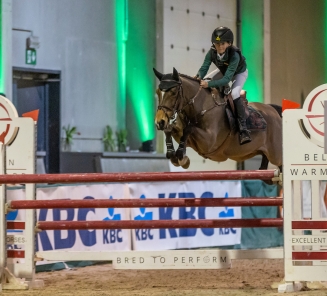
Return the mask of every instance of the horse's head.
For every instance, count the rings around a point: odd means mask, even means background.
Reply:
[[[162,74],[155,69],[153,69],[156,76],[160,81],[159,88],[157,92],[159,98],[159,102],[158,107],[155,118],[155,122],[157,129],[162,130],[167,129],[170,119],[174,118],[175,115],[178,110],[179,106],[180,95],[179,95],[181,84],[182,83],[179,77],[178,71],[173,67],[173,73],[169,74]],[[162,97],[162,92],[165,94]]]

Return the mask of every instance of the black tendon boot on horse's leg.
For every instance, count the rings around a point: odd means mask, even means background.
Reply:
[[[186,169],[188,168],[190,164],[190,160],[188,156],[186,154],[186,146],[187,140],[193,129],[193,125],[192,124],[188,124],[183,130],[183,134],[180,140],[179,146],[176,152],[176,156],[178,159],[178,161],[179,165]]]
[[[176,153],[174,147],[172,139],[171,131],[164,131],[164,132],[166,136],[166,145],[167,149],[166,158],[169,159],[174,166],[179,167],[178,159],[175,154]]]
[[[240,145],[242,145],[248,143],[252,141],[250,135],[250,131],[247,129],[246,124],[246,118],[244,106],[242,100],[241,102],[241,98],[239,97],[233,101],[236,110],[237,120],[239,128],[240,136]]]

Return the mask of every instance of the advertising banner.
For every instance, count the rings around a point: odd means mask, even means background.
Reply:
[[[230,228],[207,229],[148,229],[126,230],[119,229],[113,230],[57,230],[43,231],[37,234],[36,251],[66,250],[75,251],[114,250],[118,251],[139,250],[143,251],[150,250],[162,250],[233,245],[240,243],[241,229]],[[241,197],[241,181],[199,181],[197,182],[179,182],[119,184],[82,185],[66,186],[46,186],[37,189],[37,199],[49,200],[54,199],[79,199],[164,198],[218,198]],[[122,220],[157,220],[200,219],[224,219],[241,218],[241,207],[184,207],[182,208],[138,208],[128,209],[112,208],[100,209],[96,208],[80,209],[45,209],[37,210],[36,221],[61,221]],[[25,199],[25,190],[16,187],[7,191],[7,200],[20,200]],[[24,245],[17,242],[10,241],[10,235],[25,235],[22,230],[8,230],[8,248],[24,249]],[[26,210],[17,210],[10,212],[7,216],[7,221],[24,221]]]
[[[122,229],[112,230],[59,230],[43,231],[38,234],[37,249],[41,251],[64,249],[85,250],[130,250],[130,230],[120,230]],[[99,185],[89,185],[69,186],[42,188],[37,188],[37,199],[42,199],[46,200],[53,199],[107,199],[124,198],[128,193],[128,185],[122,184],[103,184]],[[129,220],[129,209],[115,209],[88,208],[84,209],[42,209],[37,211],[37,221],[69,221],[114,220]]]
[[[132,230],[133,250],[160,250],[207,247],[233,245],[240,243],[241,229],[231,228],[207,228],[203,229],[142,229]],[[135,199],[144,198],[216,198],[241,197],[241,181],[199,181],[197,182],[139,183],[129,184],[130,192],[130,197]],[[241,211],[240,207],[185,207],[181,208],[141,208],[131,209],[131,220],[167,220],[190,219],[224,219],[241,218]]]

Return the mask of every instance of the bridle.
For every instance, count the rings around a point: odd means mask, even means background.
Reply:
[[[160,90],[165,92],[177,86],[178,86],[178,90],[176,95],[176,99],[173,108],[168,107],[163,105],[158,105],[157,111],[158,110],[162,110],[169,119],[171,120],[175,118],[175,114],[178,112],[177,107],[177,105],[180,93],[182,89],[182,83],[180,79],[179,81],[168,79],[164,79],[166,80],[161,80],[160,84],[162,85],[162,81],[165,84],[167,84],[168,88],[159,87]],[[170,116],[169,117],[168,112],[172,112],[172,115]]]
[[[163,105],[159,105],[157,109],[158,110],[162,110],[165,114],[170,120],[174,119],[176,114],[179,113],[183,112],[184,108],[189,105],[192,105],[194,109],[194,101],[195,99],[199,94],[202,88],[201,85],[199,88],[196,94],[190,99],[182,106],[177,107],[179,99],[181,97],[180,106],[184,100],[185,99],[183,89],[182,82],[180,79],[179,81],[168,79],[163,79],[165,80],[161,80],[160,84],[162,85],[162,83],[167,85],[169,87],[167,88],[163,88],[159,86],[160,90],[162,91],[166,91],[171,89],[174,87],[178,87],[175,102],[173,108],[168,107]],[[173,113],[170,117],[168,114],[169,111]]]

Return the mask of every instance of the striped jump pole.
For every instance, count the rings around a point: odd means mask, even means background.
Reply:
[[[283,227],[283,218],[265,218],[263,219],[210,219],[188,220],[162,220],[116,221],[114,220],[108,221],[42,221],[37,223],[36,228],[37,231],[48,230],[70,230],[77,229],[81,230],[98,229],[157,229],[180,228],[230,228],[275,227]]]
[[[200,198],[166,199],[128,199],[84,200],[13,200],[8,203],[8,210],[29,209],[47,209],[70,208],[137,208],[142,207],[146,208],[169,207],[213,207],[256,206],[283,206],[283,200],[279,198],[266,198],[262,197],[254,198]]]
[[[151,172],[129,173],[98,173],[76,174],[32,174],[10,175],[0,175],[0,184],[18,184],[41,183],[92,183],[115,182],[153,182],[157,181],[162,182],[184,181],[215,180],[252,180],[256,179],[263,180],[274,180],[279,177],[279,170],[254,170],[234,171],[230,171],[208,171],[202,172],[198,171],[194,172]]]

